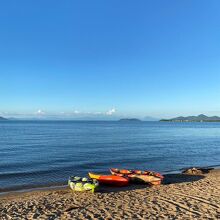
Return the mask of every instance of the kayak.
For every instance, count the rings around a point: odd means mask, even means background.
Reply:
[[[126,186],[130,183],[129,182],[128,178],[123,177],[114,175],[102,175],[91,173],[89,173],[89,177],[92,179],[98,180],[100,184],[105,184],[115,186]]]
[[[149,171],[133,170],[117,169],[111,168],[110,171],[112,174],[117,176],[129,178],[132,182],[141,183],[147,183],[153,185],[160,185],[162,181],[165,178],[159,173]]]
[[[110,171],[113,175],[129,178],[130,181],[136,183],[146,183],[152,185],[160,185],[164,177],[161,174],[150,171],[131,170],[123,170],[111,168]]]
[[[85,178],[74,176],[73,176],[69,178],[68,183],[69,187],[74,191],[82,192],[87,191],[91,191],[93,194],[98,187],[99,185],[99,182],[98,181],[94,179],[87,178],[83,177]]]

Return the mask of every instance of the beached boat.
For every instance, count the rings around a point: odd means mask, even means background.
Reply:
[[[68,183],[69,187],[74,191],[82,192],[84,191],[88,191],[95,192],[95,191],[98,187],[99,186],[99,182],[97,180],[88,178],[83,178],[75,176],[69,178]]]
[[[147,183],[153,185],[160,185],[162,181],[165,178],[159,173],[158,173],[150,171],[132,170],[119,169],[111,168],[110,171],[112,174],[112,175],[129,178],[132,182],[145,183]]]
[[[123,177],[114,175],[98,175],[100,174],[89,173],[89,177],[92,179],[98,180],[100,182],[98,183],[105,184],[115,186],[126,186],[130,183],[129,182],[128,178]]]

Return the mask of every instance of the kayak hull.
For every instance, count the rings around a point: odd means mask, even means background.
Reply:
[[[70,189],[76,192],[82,192],[89,191],[93,193],[96,191],[99,185],[98,181],[94,179],[89,179],[85,177],[84,178],[82,177],[81,177],[74,176],[70,177],[68,181],[68,186],[69,184]]]
[[[130,178],[128,179],[131,181],[137,183],[146,183],[152,185],[160,185],[164,177],[161,174],[149,171],[131,170],[123,170],[111,168],[110,171],[112,174],[113,175],[124,177]]]
[[[102,184],[114,186],[126,186],[130,183],[129,182],[128,178],[112,175],[100,175],[92,173],[89,173],[89,176],[90,178],[98,180],[100,184]]]
[[[152,185],[160,185],[161,183],[161,179],[156,177],[143,175],[131,175],[130,177],[129,175],[129,180],[130,178],[131,182],[138,183],[146,183]]]

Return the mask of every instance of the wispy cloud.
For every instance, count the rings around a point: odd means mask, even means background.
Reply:
[[[76,110],[74,110],[74,114],[80,114],[80,111]]]
[[[107,113],[105,114],[110,116],[114,114],[115,112],[116,114],[116,109],[114,108],[111,109],[106,112]]]
[[[36,115],[41,116],[46,114],[43,110],[39,109],[36,113]]]
[[[26,118],[39,118],[43,119],[50,118],[63,118],[61,119],[70,118],[76,118],[74,119],[87,117],[90,118],[106,118],[110,119],[112,115],[112,117],[116,117],[115,113],[117,112],[116,108],[112,108],[106,111],[83,111],[76,109],[71,110],[73,111],[64,111],[56,112],[47,110],[49,111],[47,111],[43,109],[38,109],[37,111],[27,112],[12,112],[0,111],[0,115],[3,116],[9,117]]]
[[[102,115],[104,113],[100,112],[95,112],[92,114],[97,115]]]

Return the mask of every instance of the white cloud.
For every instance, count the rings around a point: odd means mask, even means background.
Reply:
[[[80,112],[78,110],[74,110],[74,114],[79,114]]]
[[[38,115],[45,115],[45,112],[43,110],[39,109],[36,113]]]
[[[106,115],[114,115],[112,114],[116,113],[116,109],[114,108],[111,109],[106,112]]]

